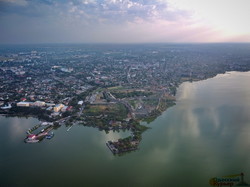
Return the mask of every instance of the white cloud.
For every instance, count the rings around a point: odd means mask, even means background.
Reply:
[[[96,1],[94,0],[83,0],[82,3],[86,5],[91,4],[96,4]]]
[[[211,27],[219,29],[224,32],[225,36],[228,36],[250,34],[250,26],[248,18],[250,17],[250,13],[249,9],[250,5],[250,0],[209,0],[210,1],[204,0],[188,0],[190,1],[182,0],[168,0],[168,1],[173,9],[182,9],[190,11],[192,14],[192,19],[198,22]]]

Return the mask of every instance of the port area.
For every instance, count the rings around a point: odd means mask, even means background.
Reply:
[[[43,140],[44,139],[50,139],[54,137],[54,132],[50,132],[54,129],[54,125],[53,123],[49,123],[45,125],[44,124],[40,124],[35,126],[27,131],[27,136],[24,140],[25,143],[37,143]]]
[[[130,137],[132,136],[125,138],[124,139],[120,139],[117,141],[108,141],[106,144],[107,146],[113,154],[119,154],[117,155],[122,154],[128,152],[134,151],[138,149],[138,146],[140,142],[140,140],[134,137]]]

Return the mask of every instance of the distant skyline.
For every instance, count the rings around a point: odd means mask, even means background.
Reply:
[[[0,44],[59,43],[144,43],[173,42],[181,43],[185,42],[250,42],[250,26],[249,21],[250,13],[249,9],[250,5],[250,0],[157,0],[153,1],[147,0],[61,0],[56,1],[50,0],[0,0]]]

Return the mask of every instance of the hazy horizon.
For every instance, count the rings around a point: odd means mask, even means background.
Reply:
[[[87,42],[78,42],[80,43],[74,42],[67,42],[55,43],[57,42],[51,43],[44,43],[40,42],[42,43],[0,43],[0,46],[11,45],[9,46],[22,45],[213,45],[232,44],[250,44],[250,42],[161,42],[163,43],[157,42],[150,42],[134,43],[130,42],[132,43],[116,42],[111,43],[105,42],[91,42],[93,43]]]

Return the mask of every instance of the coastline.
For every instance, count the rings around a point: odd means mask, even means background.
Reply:
[[[137,136],[138,143],[137,145],[138,147],[139,143],[142,139],[142,133],[148,129],[149,128],[141,124],[141,122],[145,122],[150,123],[156,119],[158,117],[164,112],[168,110],[171,107],[175,105],[176,105],[176,94],[171,101],[171,102],[166,105],[163,105],[163,108],[158,108],[158,110],[155,110],[153,114],[151,113],[147,116],[143,118],[135,118],[133,123],[130,123],[134,125],[134,126],[129,125],[127,129],[131,131],[131,135],[133,136]],[[185,81],[178,84],[178,87],[176,87],[177,92],[181,85],[186,82],[196,82],[203,81],[214,78],[220,75],[230,74],[235,72],[236,73],[246,72],[250,72],[250,71],[226,71],[228,72],[218,74],[212,77],[210,77],[206,79],[202,79],[194,81]],[[34,118],[38,120],[42,120],[42,119],[35,115],[31,115],[5,114],[1,113],[0,115],[3,116],[5,116],[7,118],[15,117],[22,118]],[[93,125],[89,125],[94,128],[99,128],[99,130],[104,130],[108,132],[112,130],[118,131],[122,129],[116,128],[106,129],[101,129],[97,126]],[[75,123],[80,122],[76,119],[74,119],[74,120],[69,123]],[[55,121],[54,124],[59,124],[60,121]],[[164,100],[158,103],[164,102],[163,103],[167,101],[168,100]],[[83,122],[82,125],[83,125],[85,126],[90,126],[85,124]],[[59,125],[65,124],[66,126],[66,124],[64,121],[63,123]],[[128,141],[131,143],[132,141],[133,140]],[[130,149],[128,149],[128,152],[130,152]],[[81,124],[78,123],[80,126]],[[136,150],[138,148],[137,146]]]

